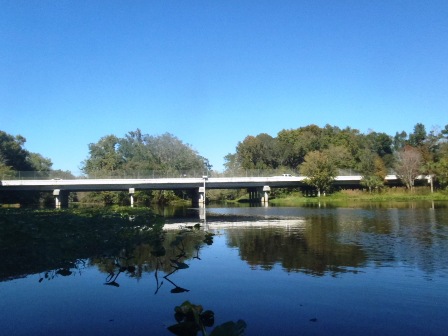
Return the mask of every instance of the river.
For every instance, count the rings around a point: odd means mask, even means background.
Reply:
[[[2,262],[0,269],[0,335],[124,335],[173,335],[171,330],[195,332],[195,324],[188,323],[188,315],[175,314],[175,308],[186,301],[204,308],[196,311],[208,335],[238,335],[237,329],[247,335],[446,335],[448,328],[448,203],[439,202],[357,204],[341,207],[319,204],[302,207],[229,207],[209,205],[206,209],[180,208],[155,209],[166,217],[163,224],[152,223],[153,219],[124,213],[84,217],[80,220],[65,212],[27,212],[22,215],[21,209],[3,210],[0,231]],[[204,314],[205,310],[213,311],[214,319]]]

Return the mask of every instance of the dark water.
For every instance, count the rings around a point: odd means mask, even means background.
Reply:
[[[104,220],[94,217],[82,221],[82,226],[72,216],[48,213],[31,216],[21,216],[20,211],[4,216],[1,224],[0,309],[0,335],[173,335],[166,328],[177,324],[173,309],[187,300],[214,312],[214,325],[206,328],[208,333],[225,322],[242,320],[246,335],[446,335],[448,331],[448,208],[446,203],[400,203],[349,207],[259,207],[237,208],[208,207],[205,216],[206,230],[188,229],[204,220],[204,214],[197,209],[165,209],[166,223],[163,230],[143,219],[125,215]]]

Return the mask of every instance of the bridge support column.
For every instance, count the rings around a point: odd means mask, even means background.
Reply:
[[[55,207],[58,208],[64,207],[68,207],[68,203],[69,193],[70,192],[59,189],[55,189],[54,191],[53,189],[53,195],[55,198]]]
[[[198,194],[199,194],[198,203],[203,205],[206,203],[205,192],[205,187],[199,187]]]
[[[130,202],[130,206],[133,207],[134,207],[134,200],[135,188],[129,188]]]
[[[268,194],[271,190],[269,186],[264,186],[263,189],[263,196],[261,200],[265,205],[268,204],[269,200],[269,194]]]
[[[249,197],[249,202],[251,203],[255,203],[262,202],[262,196],[261,196],[263,189],[261,188],[250,188],[248,189]]]

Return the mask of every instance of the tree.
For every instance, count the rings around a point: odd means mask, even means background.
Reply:
[[[143,135],[139,128],[135,131],[128,132],[124,138],[118,140],[119,145],[118,148],[118,152],[123,161],[120,169],[127,173],[131,173],[137,171],[141,171],[158,170],[158,165],[156,159],[148,144],[150,136],[146,135]]]
[[[237,159],[243,169],[261,169],[276,168],[278,167],[278,163],[276,147],[276,140],[271,136],[265,133],[262,133],[256,136],[247,136],[243,141],[238,143],[236,150]]]
[[[8,177],[13,175],[13,171],[10,166],[6,165],[6,164],[0,152],[0,180],[7,176]]]
[[[233,172],[234,172],[242,168],[238,160],[237,159],[237,155],[236,153],[232,154],[233,153],[228,153],[224,158],[224,166],[226,170],[226,171]]]
[[[362,185],[368,188],[370,193],[373,189],[378,189],[384,187],[384,181],[387,171],[383,161],[379,155],[370,151],[367,148],[360,156],[360,162],[358,168],[362,175],[361,184]]]
[[[445,126],[443,130],[441,130],[441,134],[442,134],[444,138],[448,139],[448,124],[446,125]]]
[[[22,135],[13,136],[2,131],[0,131],[0,177],[13,177],[16,171],[34,171],[47,172],[51,170],[52,163],[50,159],[46,158],[39,154],[29,152],[24,147],[26,140]],[[1,197],[1,202],[10,203],[37,203],[41,198],[41,193],[37,191],[35,192],[21,191],[4,193]]]
[[[183,174],[192,171],[202,174],[212,168],[208,160],[200,155],[188,145],[184,143],[176,137],[168,133],[163,134],[159,136],[153,136],[144,134],[138,129],[135,131],[131,131],[122,138],[113,135],[109,135],[101,138],[98,142],[89,144],[89,156],[83,163],[83,172],[97,176],[110,176],[111,174],[122,176],[139,176],[140,173],[144,174],[153,171],[159,171],[165,174]],[[121,202],[128,199],[125,193],[101,193],[96,197],[106,203],[110,202],[114,203]],[[174,196],[172,192],[161,192],[143,191],[138,194],[142,199],[155,198],[160,202],[164,202],[168,199],[167,195]]]
[[[425,127],[422,123],[417,123],[414,127],[414,129],[413,133],[409,134],[409,138],[408,142],[410,146],[415,147],[419,147],[423,145],[427,137],[427,133]]]
[[[23,148],[26,140],[22,135],[13,136],[2,131],[0,131],[0,151],[3,161],[3,163],[12,168],[12,170],[19,171],[32,171],[33,169],[32,164],[28,160],[29,152]]]
[[[393,142],[392,137],[384,133],[371,132],[365,136],[365,147],[372,152],[377,154],[382,160],[387,167],[393,167]]]
[[[106,175],[116,171],[121,168],[122,160],[117,150],[119,144],[119,140],[116,136],[112,135],[108,135],[100,139],[98,143],[90,143],[88,147],[89,147],[89,158],[84,161],[82,169],[85,173],[89,174]]]
[[[393,146],[395,151],[398,151],[402,149],[406,144],[407,133],[404,131],[400,132],[396,132],[396,133],[393,140]]]
[[[440,149],[440,157],[439,161],[435,164],[434,168],[437,179],[443,187],[447,188],[448,186],[448,142],[445,142],[441,144]]]
[[[166,133],[156,137],[152,136],[145,136],[145,144],[147,148],[152,154],[158,164],[157,168],[166,171],[198,171],[203,172],[210,167],[208,160],[201,156],[188,144],[184,144],[181,140],[169,133]]]
[[[318,193],[318,197],[320,197],[322,191],[324,193],[329,190],[334,179],[337,174],[337,168],[329,152],[330,151],[312,151],[305,156],[305,160],[300,169],[300,174],[307,176],[306,183],[315,187],[316,187]]]
[[[41,155],[37,153],[29,153],[27,160],[34,169],[35,171],[44,172],[48,172],[50,171],[53,164],[49,158],[46,158]]]
[[[417,177],[420,173],[422,168],[422,163],[423,163],[421,154],[419,150],[411,146],[406,146],[398,152],[396,160],[395,169],[397,175],[405,184],[408,189],[413,190],[414,186],[414,182]]]
[[[283,130],[278,133],[277,137],[278,143],[279,165],[291,168],[295,168],[303,162],[306,154],[312,151],[321,150],[328,147],[322,142],[326,139],[323,135],[323,130],[319,127],[315,125],[311,125],[291,130]]]

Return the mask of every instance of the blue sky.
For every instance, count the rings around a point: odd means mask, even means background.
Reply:
[[[144,134],[159,135],[169,131],[209,159],[215,169],[221,170],[224,155],[235,152],[236,145],[248,135],[267,133],[274,136],[283,129],[293,129],[311,124],[356,128],[365,134],[370,130],[394,135],[396,131],[412,131],[415,124],[421,121],[427,130],[448,124],[448,1],[340,0],[318,1],[231,0],[199,1],[180,0],[66,1],[0,0],[0,129],[12,135],[22,135],[27,139],[26,148],[51,159],[54,168],[77,172],[81,162],[88,157],[88,144],[97,142],[101,137],[112,134],[122,137],[128,132],[140,128]]]

